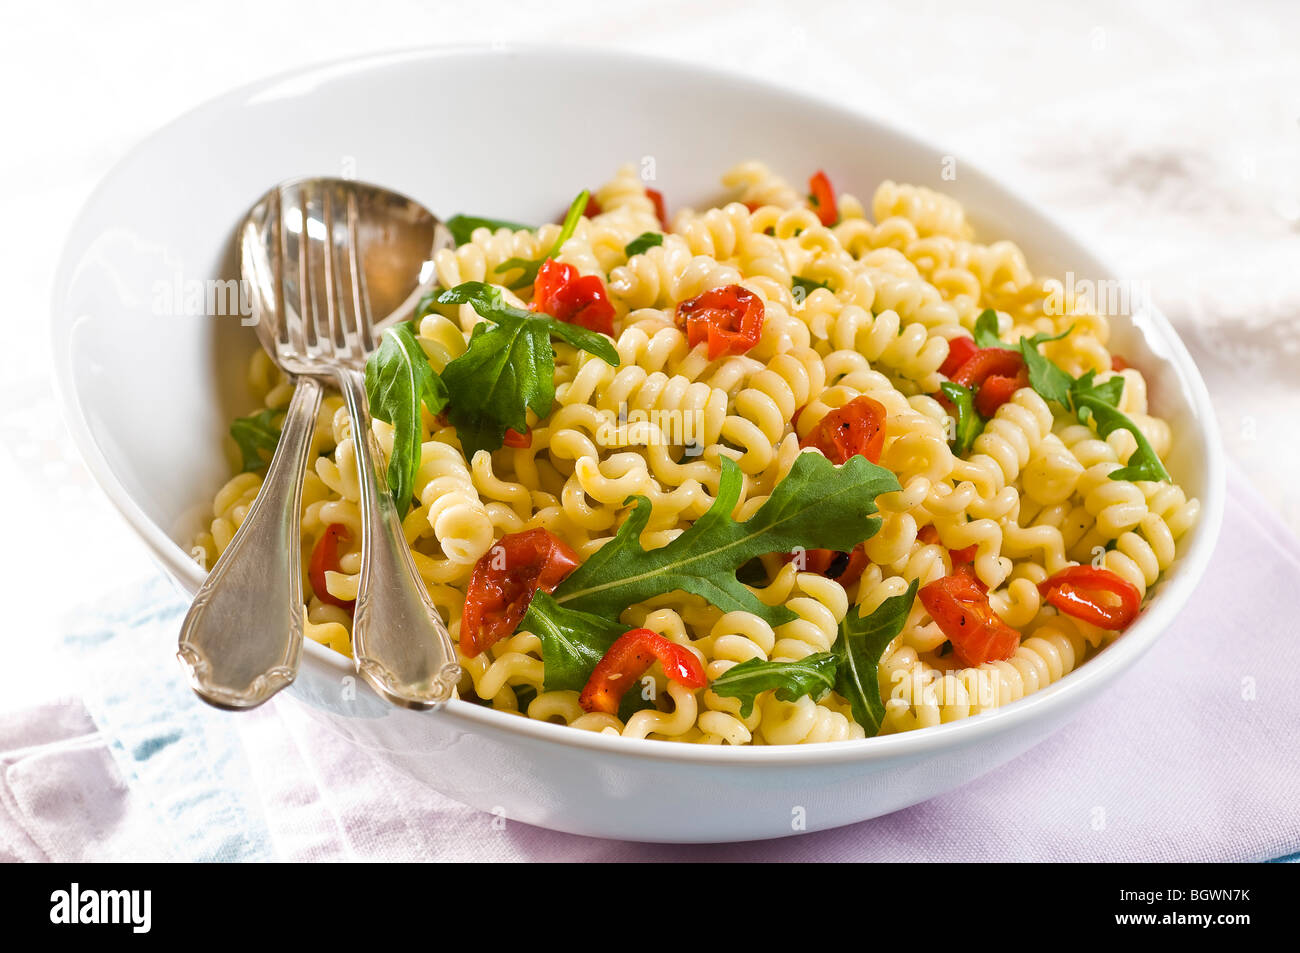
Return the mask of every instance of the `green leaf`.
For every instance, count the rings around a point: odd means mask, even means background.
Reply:
[[[995,309],[985,309],[976,320],[973,334],[974,340],[979,348],[998,348],[1015,350],[1015,347],[1009,347],[999,338],[999,322]],[[1043,332],[1031,336],[1027,339],[1032,348],[1047,342],[1060,340],[1072,333],[1074,325],[1064,331],[1054,335]]]
[[[1036,347],[1040,344],[1061,340],[1073,332],[1074,325],[1072,325],[1064,331],[1054,335],[1051,335],[1046,332],[1041,332],[1033,335],[1028,338],[1030,344]]]
[[[564,243],[573,235],[586,207],[589,196],[589,192],[583,189],[573,201],[564,220],[560,233],[549,252],[537,260],[529,260],[517,257],[510,258],[496,268],[495,273],[502,274],[521,268],[521,275],[508,285],[514,291],[533,284],[540,268],[548,258],[552,258],[559,254]]]
[[[943,381],[940,385],[940,390],[954,406],[955,433],[949,442],[954,454],[963,458],[969,453],[974,441],[982,431],[984,422],[975,409],[971,390],[953,381]]]
[[[284,415],[284,409],[265,409],[259,413],[234,419],[228,431],[240,450],[242,472],[255,472],[265,467],[274,453],[280,435],[281,424],[276,420]]]
[[[650,248],[662,245],[664,238],[663,234],[658,232],[643,232],[625,246],[625,256],[630,258],[638,254],[642,254]]]
[[[422,319],[433,311],[433,306],[436,302],[441,290],[436,284],[432,291],[421,297],[417,304],[412,320],[418,324]]]
[[[906,624],[919,586],[918,580],[912,580],[905,594],[888,598],[870,615],[862,617],[852,608],[840,624],[838,637],[831,651],[838,661],[836,672],[835,690],[848,701],[854,718],[870,736],[877,735],[885,713],[878,677],[878,668],[881,657]]]
[[[1033,338],[1022,338],[1019,343],[1019,348],[1025,361],[1031,386],[1046,400],[1055,402],[1070,410],[1070,392],[1075,380],[1039,352]]]
[[[404,517],[413,498],[415,479],[420,465],[423,434],[421,404],[426,405],[431,413],[437,414],[447,405],[448,395],[442,380],[436,375],[416,337],[413,321],[386,329],[377,348],[368,358],[365,369],[365,384],[370,413],[376,418],[394,426],[393,448],[387,472],[388,485],[399,512]]]
[[[818,700],[835,687],[837,659],[832,653],[817,653],[796,661],[765,661],[756,658],[736,665],[711,682],[709,688],[719,696],[740,698],[742,703],[740,709],[741,716],[747,718],[751,715],[756,696],[764,691],[775,690],[775,696],[780,700],[792,702],[806,695]]]
[[[457,246],[462,245],[470,241],[474,230],[481,227],[485,227],[493,231],[503,228],[507,228],[513,231],[532,230],[534,227],[509,221],[457,214],[444,223],[448,228]]]
[[[1113,406],[1094,394],[1082,394],[1077,397],[1077,409],[1081,420],[1085,418],[1085,413],[1089,413],[1094,417],[1099,435],[1104,439],[1117,429],[1128,430],[1135,438],[1138,445],[1128,459],[1126,466],[1109,474],[1110,479],[1128,481],[1170,481],[1170,477],[1150,443],[1131,419]]]
[[[1150,443],[1131,419],[1117,408],[1125,386],[1123,376],[1116,375],[1099,384],[1095,383],[1095,372],[1090,370],[1076,380],[1037,352],[1037,343],[1065,336],[1060,334],[1054,338],[1037,335],[1020,341],[1020,348],[1028,366],[1031,385],[1044,399],[1055,402],[1068,411],[1074,412],[1083,424],[1095,419],[1097,431],[1103,439],[1116,430],[1123,429],[1133,434],[1138,445],[1125,466],[1109,474],[1110,479],[1120,481],[1170,481],[1170,477]]]
[[[739,498],[743,478],[739,467],[729,458],[722,458],[718,492],[711,508],[668,545],[646,552],[638,539],[651,517],[651,502],[638,495],[631,512],[613,540],[603,546],[561,584],[555,593],[557,603],[597,614],[614,615],[627,606],[669,591],[682,590],[699,595],[723,611],[749,610],[774,626],[795,619],[795,614],[782,606],[768,606],[735,578],[737,569],[751,559],[767,552],[789,552],[796,546],[848,551],[878,531],[875,497],[901,488],[893,473],[857,455],[838,468],[818,453],[800,453],[790,471],[750,520],[740,523],[730,518]]]
[[[1080,399],[1088,395],[1117,408],[1123,392],[1124,378],[1117,374],[1101,384],[1094,384],[1095,371],[1089,370],[1082,376],[1076,379],[1072,387],[1072,400],[1078,417],[1081,422],[1087,423],[1090,412],[1088,406],[1080,404]]]
[[[581,690],[589,679],[592,669],[613,643],[628,630],[628,626],[594,615],[558,605],[552,596],[539,589],[532,599],[519,628],[532,633],[541,640],[544,668],[544,691]]]
[[[818,289],[830,289],[830,284],[798,276],[792,276],[791,281],[793,296],[797,304],[802,304],[812,292]]]
[[[977,319],[974,328],[974,340],[979,348],[1005,347],[999,336],[998,329],[998,320],[996,311],[992,309],[985,309]]]
[[[442,304],[469,304],[490,323],[476,325],[464,353],[446,365],[441,376],[450,396],[447,417],[456,429],[466,458],[471,460],[478,450],[493,451],[502,446],[506,429],[526,433],[528,407],[541,418],[550,413],[554,397],[554,352],[549,339],[557,337],[598,357],[615,367],[619,365],[618,353],[607,336],[505,303],[500,288],[481,282],[468,282],[442,292],[436,300]]]

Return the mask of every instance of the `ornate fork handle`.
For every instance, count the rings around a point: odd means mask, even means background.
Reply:
[[[397,508],[388,490],[386,475],[375,467],[375,461],[383,459],[372,431],[363,377],[357,370],[341,369],[338,378],[351,420],[359,473],[363,532],[361,578],[354,616],[353,645],[358,671],[379,693],[397,705],[419,709],[435,708],[451,698],[461,672],[451,639],[421,580],[406,542]]]
[[[304,604],[302,586],[301,535],[302,489],[316,416],[321,402],[321,385],[312,377],[299,377],[266,478],[241,526],[204,583],[183,622],[177,654],[186,669],[193,689],[208,702],[223,708],[246,709],[260,705],[295,679],[302,649]]]

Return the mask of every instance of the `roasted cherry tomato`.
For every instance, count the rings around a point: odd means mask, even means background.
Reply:
[[[809,549],[804,552],[802,571],[812,572],[826,577],[838,582],[843,586],[850,586],[859,580],[862,574],[870,563],[870,559],[865,555],[864,544],[859,543],[851,552],[834,551],[827,549]],[[794,560],[793,553],[781,553],[781,561],[786,564]]]
[[[886,434],[886,409],[881,403],[867,396],[859,396],[848,403],[827,413],[800,442],[801,447],[818,449],[833,463],[840,465],[856,455],[865,456],[871,463],[878,463]]]
[[[978,352],[979,348],[971,337],[960,336],[948,340],[949,354],[939,369],[940,373],[947,377],[951,378],[955,371]]]
[[[566,543],[541,527],[505,536],[477,561],[470,579],[460,630],[460,649],[467,658],[477,656],[495,642],[513,633],[526,612],[533,596],[539,589],[550,593],[580,564],[577,555]]]
[[[925,608],[952,645],[955,662],[963,667],[972,667],[1009,658],[1019,645],[1020,633],[1001,620],[990,606],[986,589],[968,565],[920,588],[919,596]]]
[[[548,258],[539,269],[534,285],[534,299],[531,306],[532,310],[551,315],[558,320],[612,336],[615,309],[608,299],[603,281],[596,275],[581,276],[574,266],[560,263]]]
[[[968,388],[977,388],[991,376],[1003,376],[1014,377],[1024,366],[1024,360],[1020,353],[1008,349],[991,347],[978,350],[949,376],[952,381]]]
[[[702,688],[708,683],[700,660],[687,649],[646,628],[627,631],[615,641],[596,665],[579,697],[579,702],[584,711],[617,714],[622,697],[656,661],[660,662],[668,678],[692,689]]]
[[[316,597],[322,602],[339,607],[351,612],[355,606],[355,600],[341,600],[330,594],[326,584],[326,573],[332,571],[341,571],[338,551],[340,542],[346,542],[351,536],[345,524],[334,523],[328,526],[313,549],[309,563],[309,582]]]
[[[1048,602],[1062,612],[1099,627],[1111,630],[1125,629],[1139,613],[1141,594],[1137,587],[1110,570],[1081,565],[1065,568],[1038,584],[1039,592]]]
[[[517,448],[529,448],[532,444],[532,440],[531,429],[527,429],[523,434],[508,428],[504,434],[503,443],[504,447]]]
[[[670,232],[663,195],[660,191],[652,188],[647,188],[646,193],[653,205],[658,219],[660,223],[662,231],[666,233]]]
[[[1016,391],[1029,385],[1028,369],[1023,364],[1014,376],[992,375],[988,377],[980,384],[974,399],[974,404],[978,412],[985,417],[992,417],[1001,406],[1011,399]]]
[[[710,290],[676,305],[676,323],[687,331],[688,343],[693,347],[707,340],[709,360],[714,360],[725,355],[741,355],[758,343],[762,330],[765,310],[762,300],[752,292],[738,284]]]
[[[594,195],[589,194],[588,199],[583,214],[586,218],[592,218],[601,214],[603,210],[600,204],[597,200]]]
[[[834,190],[828,178],[824,172],[820,170],[811,177],[809,182],[810,196],[810,205],[817,214],[822,225],[829,227],[835,225],[839,218]]]
[[[1129,368],[1131,366],[1122,356],[1112,354],[1111,359],[1112,371],[1118,373]]]

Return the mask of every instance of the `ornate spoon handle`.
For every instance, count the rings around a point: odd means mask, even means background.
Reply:
[[[304,611],[301,552],[301,504],[303,483],[314,425],[321,398],[321,385],[311,377],[299,377],[266,478],[245,520],[201,587],[182,625],[177,652],[195,692],[211,704],[224,708],[245,709],[258,706],[294,680],[301,655]]]
[[[433,604],[411,556],[396,507],[388,490],[386,475],[374,465],[383,458],[373,434],[363,378],[359,371],[347,369],[339,372],[339,384],[350,414],[359,471],[363,528],[361,578],[354,615],[353,646],[358,672],[382,695],[397,705],[419,709],[435,708],[451,698],[460,674],[452,641]]]

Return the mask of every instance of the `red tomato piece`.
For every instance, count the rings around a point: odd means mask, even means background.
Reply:
[[[860,543],[848,554],[848,559],[844,569],[837,575],[832,574],[836,563],[832,562],[832,573],[830,577],[845,587],[851,586],[858,581],[871,562],[870,558],[865,553],[864,544]],[[845,554],[837,554],[838,557]]]
[[[804,571],[823,574],[829,569],[836,555],[835,551],[827,549],[809,549],[803,552],[802,566],[799,571]],[[786,563],[793,561],[795,557],[793,553],[781,553],[781,562]]]
[[[1121,356],[1112,354],[1111,357],[1112,370],[1117,373],[1127,369],[1132,366]]]
[[[953,338],[948,341],[949,354],[939,369],[940,373],[947,377],[951,378],[954,372],[977,353],[979,349],[972,338],[963,336]]]
[[[974,544],[970,546],[955,550],[948,550],[951,562],[954,567],[962,566],[973,562],[978,550],[978,546]],[[942,545],[937,529],[933,524],[929,524],[918,531],[917,540],[930,545]]]
[[[856,455],[865,456],[871,463],[878,463],[886,434],[886,408],[877,401],[864,395],[826,414],[800,443],[801,447],[818,449],[833,463],[840,465]]]
[[[1088,566],[1073,566],[1060,571],[1037,585],[1040,593],[1048,602],[1062,612],[1099,627],[1111,630],[1123,630],[1136,618],[1140,608],[1141,594],[1137,587],[1110,570]]]
[[[530,427],[522,434],[512,429],[508,428],[504,435],[503,442],[504,446],[514,448],[529,448],[532,444],[532,437]]]
[[[583,214],[586,218],[592,218],[598,215],[602,214],[602,207],[593,194],[589,195]]]
[[[652,188],[647,188],[646,193],[653,205],[663,232],[668,233],[670,230],[663,196],[660,191]]]
[[[978,350],[955,371],[950,375],[950,379],[962,386],[974,389],[981,385],[991,376],[999,376],[1014,377],[1024,366],[1024,360],[1019,352],[1001,348],[984,348]]]
[[[613,336],[612,319],[616,311],[607,296],[604,284],[598,275],[581,276],[573,265],[560,263],[548,258],[539,269],[534,285],[534,300],[530,306],[532,310],[547,314],[561,321]]]
[[[579,697],[579,702],[584,711],[617,714],[623,696],[656,660],[661,663],[668,678],[690,689],[703,688],[708,682],[699,659],[687,649],[646,628],[629,630],[613,643],[595,667]]]
[[[577,555],[566,543],[541,527],[505,536],[477,561],[471,576],[460,631],[461,652],[468,657],[477,656],[497,641],[512,634],[525,614],[533,596],[539,589],[550,593],[580,564]]]
[[[817,214],[822,225],[828,227],[835,225],[839,218],[834,190],[825,172],[820,170],[811,177],[809,182],[810,196],[810,206]]]
[[[950,559],[954,568],[964,565],[973,563],[978,551],[977,543],[970,546],[955,550],[949,550]]]
[[[1011,399],[1016,391],[1029,385],[1028,369],[1023,364],[1014,376],[990,375],[980,385],[974,399],[975,408],[983,417],[992,417],[1001,406]]]
[[[355,606],[355,600],[341,600],[330,594],[326,585],[326,571],[340,571],[339,544],[347,541],[351,536],[345,524],[334,523],[328,526],[314,547],[309,563],[309,582],[316,597],[322,602],[339,607],[351,612]]]
[[[685,328],[689,344],[693,347],[707,340],[709,360],[714,360],[725,355],[738,355],[746,352],[759,342],[763,325],[765,310],[762,300],[752,292],[738,284],[710,290],[677,305],[675,315],[677,326]]]
[[[865,553],[864,544],[859,543],[850,553],[825,549],[810,549],[805,552],[802,571],[812,572],[834,580],[847,587],[858,581],[871,561]],[[792,553],[781,553],[782,563],[790,563],[794,558]]]
[[[951,643],[955,662],[964,667],[973,667],[992,661],[1001,661],[1010,657],[1019,645],[1020,633],[1003,622],[990,607],[986,590],[969,567],[965,566],[951,574],[921,587],[919,596],[926,610]]]

